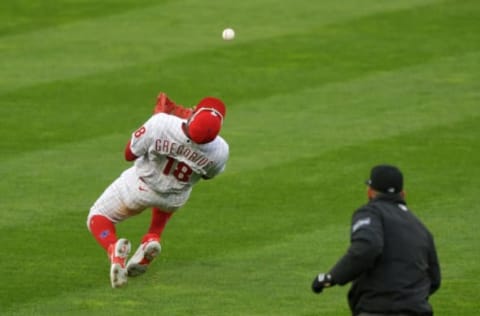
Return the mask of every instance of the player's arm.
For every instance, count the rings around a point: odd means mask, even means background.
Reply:
[[[147,153],[150,145],[152,144],[155,127],[157,125],[156,122],[159,118],[157,116],[153,116],[139,128],[133,132],[131,138],[128,142],[125,148],[124,153],[125,159],[128,161],[133,161]]]
[[[129,140],[125,148],[124,153],[125,159],[128,161],[133,161],[137,159],[138,157],[132,152],[131,147],[131,140]]]
[[[226,167],[225,163],[220,165],[219,165],[214,168],[211,168],[206,174],[202,175],[202,179],[207,180],[213,179],[214,178],[221,173],[222,173],[225,171]]]
[[[222,173],[226,170],[226,166],[229,156],[229,148],[228,144],[224,141],[222,140],[218,146],[215,161],[217,162],[209,168],[208,169],[206,173],[207,174],[202,175],[202,179],[207,180],[213,179],[213,178]]]
[[[154,114],[159,113],[164,113],[176,116],[182,118],[187,118],[191,116],[193,112],[193,108],[187,108],[177,104],[173,101],[162,91],[157,98],[157,102],[154,109]]]

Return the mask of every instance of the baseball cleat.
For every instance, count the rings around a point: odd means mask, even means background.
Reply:
[[[116,288],[124,286],[127,282],[127,273],[126,264],[127,258],[130,252],[131,247],[130,242],[126,239],[121,238],[114,244],[110,244],[108,251],[109,257],[111,262],[110,277],[112,288]]]
[[[141,244],[135,253],[130,259],[127,264],[128,276],[134,277],[145,273],[149,265],[154,259],[156,257],[160,254],[161,250],[161,246],[158,240],[150,240]]]

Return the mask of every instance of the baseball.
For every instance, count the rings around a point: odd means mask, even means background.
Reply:
[[[222,37],[223,39],[228,41],[229,40],[233,40],[235,36],[235,33],[233,29],[231,28],[225,28],[222,33]]]

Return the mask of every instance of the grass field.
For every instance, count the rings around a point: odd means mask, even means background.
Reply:
[[[333,288],[318,296],[311,294],[310,283],[315,274],[329,269],[348,247],[350,216],[366,200],[364,182],[372,165],[388,161],[404,169],[408,203],[435,235],[443,274],[442,288],[431,299],[436,315],[459,316],[477,315],[480,308],[480,203],[480,1],[407,0],[397,1],[367,0],[280,1],[267,0],[219,1],[87,0],[2,0],[0,6],[0,124],[1,144],[0,169],[0,315],[305,315],[349,315],[346,299],[348,286]],[[130,280],[127,288],[110,289],[108,259],[85,228],[89,208],[108,184],[130,165],[123,160],[123,148],[131,133],[150,116],[158,91],[164,91],[179,103],[192,105],[205,95],[219,96],[229,105],[223,135],[230,144],[231,154],[227,171],[216,180],[197,185],[188,204],[171,219],[162,238],[163,252],[145,276]],[[149,211],[117,226],[118,235],[131,239],[135,248],[149,224]],[[238,35],[234,41],[224,42],[220,34],[225,27],[233,27]]]

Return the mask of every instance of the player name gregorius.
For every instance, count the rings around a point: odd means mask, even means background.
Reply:
[[[180,156],[183,157],[197,165],[199,167],[208,167],[215,162],[210,160],[207,157],[193,150],[187,146],[166,140],[158,139],[155,142],[155,150],[161,154],[164,155]]]

